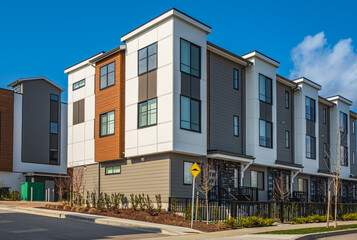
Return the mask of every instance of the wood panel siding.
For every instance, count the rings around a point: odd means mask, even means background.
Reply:
[[[124,158],[124,143],[125,99],[125,51],[120,51],[96,63],[95,88],[95,161],[99,162]],[[115,126],[114,135],[100,137],[99,133],[100,129],[100,114],[101,114],[115,110]],[[115,61],[115,84],[107,88],[100,90],[100,68],[114,61]]]
[[[11,91],[3,89],[0,89],[0,147],[0,171],[13,171],[13,133],[14,101],[14,93]]]

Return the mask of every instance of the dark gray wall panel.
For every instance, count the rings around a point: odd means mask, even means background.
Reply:
[[[316,137],[315,134],[316,136],[315,131],[315,127],[316,123],[312,121],[308,120],[306,120],[306,134],[313,137]]]
[[[351,164],[350,167],[350,173],[355,176],[357,176],[357,169],[356,162],[353,164],[352,158],[354,157],[352,155],[354,151],[356,155],[357,145],[356,147],[357,142],[356,135],[356,131],[357,129],[355,129],[355,134],[353,134],[352,127],[353,123],[355,125],[357,120],[351,117],[350,120],[350,131],[349,129],[350,137],[350,142],[349,159],[350,159],[349,163]]]
[[[328,144],[327,145],[328,150],[330,145],[329,132],[330,119],[329,116],[329,108],[326,104],[318,103],[319,119],[319,157],[319,170],[325,171],[329,171],[330,165],[329,159],[328,158],[324,158],[324,144]],[[326,109],[327,116],[326,119],[326,123],[324,123],[324,113],[323,115],[324,110],[322,109]]]

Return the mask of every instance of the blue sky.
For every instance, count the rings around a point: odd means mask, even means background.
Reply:
[[[334,93],[344,94],[343,87],[349,86],[355,93],[357,89],[357,78],[353,75],[357,68],[357,55],[353,45],[357,37],[355,12],[357,3],[350,1],[271,1],[189,1],[185,0],[175,1],[74,1],[11,1],[3,2],[0,9],[0,50],[1,56],[0,87],[5,87],[9,83],[21,77],[45,76],[67,89],[67,77],[64,73],[65,68],[101,51],[107,51],[119,45],[121,36],[136,27],[173,7],[180,10],[212,27],[212,33],[208,36],[208,40],[228,50],[240,55],[256,49],[282,63],[277,73],[287,77],[295,77],[303,74],[324,86],[323,96]],[[336,87],[335,80],[346,83]],[[346,92],[348,98],[354,98],[352,92]],[[349,62],[347,67],[340,62]],[[65,102],[67,97],[66,92],[64,96]],[[333,67],[338,63],[339,67]],[[328,72],[332,69],[333,73]]]

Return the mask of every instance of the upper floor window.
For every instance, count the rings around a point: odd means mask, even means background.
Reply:
[[[290,93],[287,91],[285,91],[285,108],[288,109],[289,109],[290,101]]]
[[[193,163],[192,162],[188,162],[184,161],[184,177],[183,175],[184,180],[184,184],[192,184],[193,180],[193,176],[190,171],[190,169],[193,165]]]
[[[347,135],[347,114],[346,114],[342,112],[340,112],[340,130],[342,133],[346,133]]]
[[[53,101],[59,101],[59,96],[55,94],[50,94],[50,100]]]
[[[342,146],[340,146],[340,161],[342,166],[348,166],[348,147]]]
[[[323,108],[323,123],[326,124],[327,122],[327,109],[325,108]]]
[[[100,137],[108,136],[110,135],[114,135],[115,129],[115,112],[113,111],[109,111],[111,112],[104,113],[100,115]]]
[[[139,115],[138,113],[139,121],[139,128],[149,126],[156,125],[157,121],[157,98],[153,98],[155,99],[152,99],[139,103]]]
[[[83,79],[74,83],[73,84],[73,91],[74,91],[80,88],[85,86],[85,79]]]
[[[264,190],[264,172],[258,171],[256,171],[252,170],[251,173],[251,187],[259,188],[257,189],[259,190]]]
[[[260,74],[259,77],[259,100],[267,103],[272,104],[272,79]]]
[[[353,120],[352,123],[352,134],[355,135],[355,133],[356,121]]]
[[[104,89],[111,86],[115,84],[115,61],[114,61],[100,68],[100,90]]]
[[[192,131],[199,132],[201,131],[200,118],[200,101],[190,98],[183,96],[181,96],[181,116],[180,125],[182,129],[190,130]]]
[[[139,50],[138,53],[138,75],[142,75],[143,74],[151,71],[156,69],[157,67],[157,42]]]
[[[237,69],[233,69],[233,85],[234,89],[238,90],[239,88],[239,70]]]
[[[327,159],[329,154],[327,145],[325,142],[323,145],[323,158],[326,159]]]
[[[200,51],[200,47],[194,44],[183,39],[181,39],[181,50],[180,63],[180,67],[181,71],[191,75],[199,78],[200,76],[201,60]]]
[[[238,138],[239,134],[239,117],[237,116],[233,116],[233,128],[234,136],[237,136]]]
[[[305,179],[300,178],[299,180],[298,178],[298,191],[303,192],[308,192],[308,181],[309,180]]]
[[[312,159],[316,159],[316,138],[308,135],[306,135],[306,158]]]
[[[352,164],[355,165],[356,163],[356,158],[354,150],[352,153]]]
[[[53,134],[58,134],[58,123],[56,122],[50,122],[50,133]]]
[[[306,119],[311,121],[315,121],[315,100],[312,99],[308,97],[306,97]]]
[[[285,133],[285,146],[286,148],[290,148],[290,135],[289,131],[286,130]]]
[[[273,144],[272,143],[272,123],[264,120],[260,120],[259,133],[259,144],[260,146],[272,148]]]

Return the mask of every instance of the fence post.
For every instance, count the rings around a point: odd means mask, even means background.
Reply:
[[[284,209],[283,211],[284,205],[282,201],[280,203],[280,219],[282,224],[284,221]]]
[[[168,211],[171,212],[171,197],[169,197],[169,202]]]
[[[236,200],[234,200],[232,201],[231,210],[231,217],[237,218],[237,204]]]

